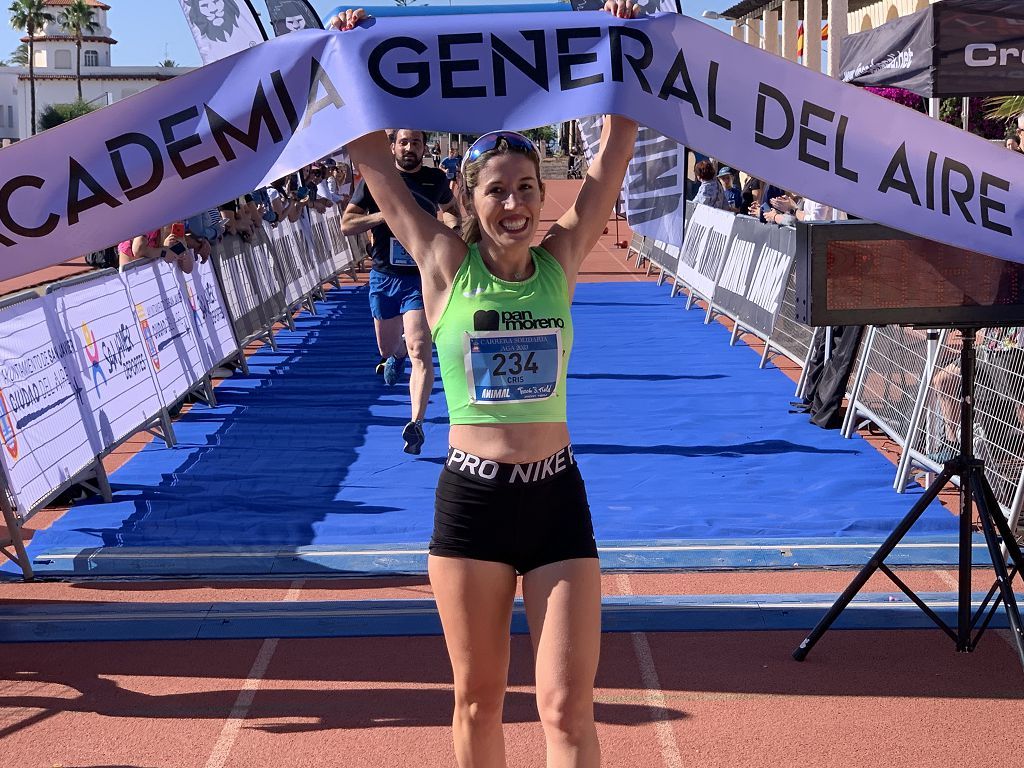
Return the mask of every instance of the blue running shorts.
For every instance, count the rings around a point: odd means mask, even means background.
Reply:
[[[422,310],[424,307],[422,295],[421,279],[419,275],[393,275],[371,270],[369,284],[369,301],[372,315],[375,319],[386,320],[414,310]]]

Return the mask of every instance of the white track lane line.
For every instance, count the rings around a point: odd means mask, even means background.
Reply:
[[[657,673],[651,649],[645,632],[631,632],[631,636],[644,688],[644,701],[651,711],[656,734],[666,768],[682,768],[683,763],[679,747],[671,721],[666,719],[667,703]],[[627,596],[633,594],[628,574],[619,574],[616,579],[621,594]]]
[[[267,638],[263,643],[229,714],[220,734],[206,763],[204,768],[221,768],[225,765],[255,698],[256,693],[260,687],[278,644],[278,638]],[[297,580],[293,582],[282,602],[295,602],[298,598],[305,580]]]

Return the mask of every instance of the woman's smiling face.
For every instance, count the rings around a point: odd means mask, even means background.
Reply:
[[[528,246],[536,232],[544,196],[534,161],[525,155],[516,151],[492,156],[479,171],[472,198],[474,210],[484,237],[500,247],[511,247],[525,242]]]

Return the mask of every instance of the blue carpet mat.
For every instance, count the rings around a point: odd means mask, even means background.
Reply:
[[[794,384],[778,371],[757,369],[757,356],[747,348],[728,346],[728,334],[719,324],[703,325],[701,311],[684,312],[682,299],[670,299],[667,288],[645,283],[579,285],[574,311],[578,337],[569,375],[570,421],[576,453],[585,476],[599,543],[632,542],[639,545],[679,541],[772,542],[880,540],[906,512],[914,498],[891,491],[894,467],[862,439],[846,440],[788,411]],[[132,548],[171,548],[199,553],[294,551],[300,548],[423,546],[430,536],[434,485],[444,459],[447,421],[439,379],[429,408],[424,454],[413,458],[401,452],[400,430],[408,418],[408,388],[387,388],[373,372],[376,356],[365,288],[330,291],[317,316],[299,316],[295,331],[278,334],[278,352],[265,348],[250,357],[251,376],[236,375],[217,388],[218,408],[195,407],[174,425],[179,444],[172,450],[155,441],[111,477],[115,503],[82,502],[31,541],[29,552],[37,561],[54,552],[128,551]],[[954,535],[955,517],[935,504],[911,531],[911,537],[946,542]]]

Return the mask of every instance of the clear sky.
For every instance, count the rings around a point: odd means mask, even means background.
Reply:
[[[168,57],[183,66],[198,66],[201,62],[194,42],[177,0],[104,0],[112,8],[107,17],[115,38],[119,41],[112,51],[112,61],[115,65],[155,66]],[[10,4],[9,0],[0,0],[4,22],[0,30],[0,58],[6,58],[17,47],[21,34],[10,28],[8,8]],[[704,10],[721,11],[735,4],[739,0],[682,0],[684,13],[699,18]],[[453,0],[452,5],[492,4],[499,2],[517,4],[531,0]],[[322,14],[342,4],[343,0],[313,0],[312,5]],[[265,26],[270,28],[264,0],[254,0],[254,5],[263,16]],[[447,0],[419,0],[425,4],[447,4]],[[387,0],[372,0],[364,5],[388,5]],[[728,28],[725,22],[708,22],[724,29]]]

